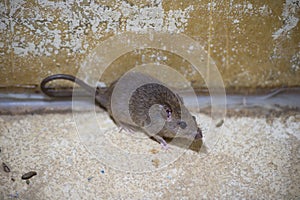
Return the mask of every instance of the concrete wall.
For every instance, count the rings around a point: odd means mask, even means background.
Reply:
[[[99,0],[83,0],[79,1],[69,0],[64,1],[46,0],[27,1],[23,0],[1,0],[0,5],[0,56],[0,86],[23,84],[38,84],[45,76],[57,73],[68,73],[75,74],[84,60],[100,42],[112,36],[128,31],[141,31],[150,30],[183,33],[199,42],[215,62],[223,78],[226,87],[278,87],[284,85],[291,86],[300,85],[300,28],[299,21],[300,5],[298,0],[255,1],[237,0],[220,1],[208,0],[201,1],[187,0],[118,0],[111,1]],[[104,81],[111,82],[125,71],[136,64],[141,64],[141,54],[154,55],[149,57],[149,61],[158,61],[161,56],[167,56],[167,59],[161,63],[171,66],[185,74],[186,78],[196,83],[204,83],[199,76],[186,69],[190,64],[183,59],[169,52],[146,50],[142,52],[133,52],[123,56],[112,64],[112,70],[107,72]]]

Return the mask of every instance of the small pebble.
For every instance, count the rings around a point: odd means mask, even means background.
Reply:
[[[103,170],[99,171],[103,174],[106,172]]]
[[[155,166],[157,168],[159,166],[160,162],[160,160],[156,158],[157,159],[153,159],[152,162],[153,166]]]
[[[159,150],[152,148],[154,149],[152,149],[149,151],[153,154],[157,154],[159,151]]]
[[[26,184],[29,185],[30,184],[30,180],[26,180]]]
[[[12,198],[19,198],[19,193],[17,192],[14,194],[10,194],[9,197]]]
[[[8,173],[11,171],[9,167],[3,162],[2,164],[3,168],[4,171]]]
[[[224,121],[223,119],[217,123],[216,126],[217,127],[221,127],[223,125]]]
[[[12,181],[14,182],[15,180],[16,179],[12,177],[11,180]]]
[[[24,176],[23,174],[21,178],[24,180],[30,179],[32,177],[38,174],[34,171],[29,171],[31,172],[25,173]]]

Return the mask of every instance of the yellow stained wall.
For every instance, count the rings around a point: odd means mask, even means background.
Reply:
[[[197,41],[201,44],[216,64],[221,74],[226,87],[267,87],[300,86],[300,33],[299,29],[300,5],[299,1],[295,0],[254,1],[236,0],[215,1],[211,0],[198,1],[190,0],[123,0],[107,1],[103,0],[61,1],[56,0],[26,1],[1,0],[0,5],[1,20],[0,25],[0,85],[5,86],[38,84],[45,76],[57,73],[65,73],[76,74],[81,64],[97,45],[108,38],[127,31],[145,31],[150,30],[183,33]],[[183,59],[169,52],[157,51],[146,51],[142,52],[133,52],[123,56],[112,64],[111,69],[102,80],[110,82],[135,65],[143,63],[141,54],[151,55],[147,61],[158,62],[158,57],[168,56],[167,61],[160,61],[164,64],[171,66],[178,70],[194,83],[203,83],[202,79],[187,69],[190,64]]]

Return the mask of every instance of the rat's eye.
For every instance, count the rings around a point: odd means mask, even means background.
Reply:
[[[182,121],[179,121],[177,124],[179,125],[181,129],[185,129],[187,126],[186,122]]]
[[[167,121],[171,121],[172,119],[172,112],[171,108],[166,105],[163,106],[164,110],[163,116],[165,116],[167,120]]]
[[[167,119],[171,119],[172,114],[172,110],[168,108],[166,108],[167,118]]]

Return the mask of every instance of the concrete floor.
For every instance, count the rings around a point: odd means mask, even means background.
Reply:
[[[153,140],[143,137],[136,138],[135,133],[120,132],[104,111],[100,111],[93,115],[99,122],[97,126],[90,121],[91,113],[80,113],[81,118],[75,121],[72,113],[59,114],[7,115],[0,116],[0,159],[11,169],[9,173],[0,168],[0,199],[107,199],[234,199],[300,199],[300,112],[280,112],[267,118],[262,115],[245,117],[235,115],[226,118],[223,126],[219,128],[219,136],[215,145],[205,149],[206,140],[200,152],[190,149],[184,151],[179,147],[171,145],[167,151],[162,149],[160,145]],[[201,114],[196,114],[198,123],[203,127],[204,134],[208,134],[209,116]],[[28,171],[36,171],[37,175],[31,178],[28,183],[20,177]],[[121,150],[127,153],[129,159],[121,160],[112,148]],[[140,157],[135,158],[133,153],[142,153]],[[106,143],[112,146],[102,151]],[[144,169],[149,172],[134,173]],[[86,136],[83,130],[87,130]]]

